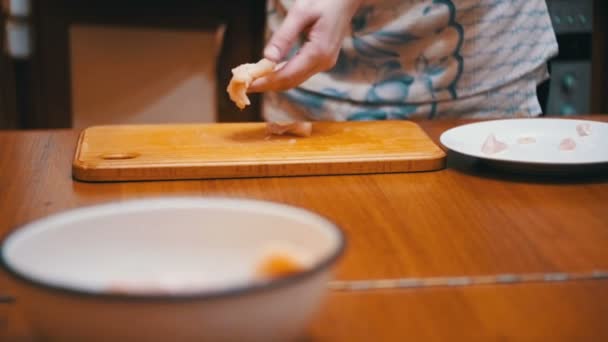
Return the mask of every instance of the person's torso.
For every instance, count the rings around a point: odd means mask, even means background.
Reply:
[[[336,66],[329,71],[317,74],[298,87],[304,90],[333,98],[365,103],[434,103],[458,99],[482,93],[509,83],[539,68],[552,56],[557,53],[557,42],[544,0],[369,0],[364,2],[352,21],[350,33],[344,41]],[[283,0],[272,0],[269,6],[268,33],[275,31],[293,1]]]

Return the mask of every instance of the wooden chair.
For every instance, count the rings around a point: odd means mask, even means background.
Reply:
[[[6,23],[6,18],[0,11],[0,129],[13,129],[19,127],[19,117],[17,109],[15,86],[14,67],[13,62],[5,51],[5,34],[4,30]]]
[[[69,128],[72,123],[69,30],[72,24],[91,24],[198,30],[216,30],[222,24],[225,28],[224,37],[217,63],[216,82],[217,106],[218,120],[222,122],[247,121],[260,121],[260,96],[252,96],[252,106],[242,111],[238,110],[226,95],[225,88],[231,76],[231,68],[242,63],[254,61],[260,58],[264,37],[265,9],[265,0],[86,0],[32,0],[32,9],[30,21],[32,34],[33,53],[25,62],[25,67],[19,70],[17,77],[26,80],[26,85],[18,89],[17,98],[25,99],[27,103],[20,111],[22,128]]]

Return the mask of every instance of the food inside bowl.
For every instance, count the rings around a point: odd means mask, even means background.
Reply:
[[[260,280],[272,280],[292,275],[301,272],[310,267],[310,260],[307,261],[306,254],[298,250],[296,246],[285,244],[287,243],[276,242],[266,246],[266,248],[262,251],[256,270],[256,277]]]
[[[114,294],[167,295],[172,295],[188,293],[196,293],[203,290],[218,289],[219,285],[215,282],[215,286],[210,282],[201,281],[199,274],[190,274],[166,273],[161,276],[152,277],[152,280],[138,281],[114,281],[106,288],[106,292]],[[255,263],[253,275],[249,279],[249,283],[253,283],[259,281],[270,281],[289,276],[303,271],[307,268],[305,260],[302,256],[295,252],[295,248],[286,248],[284,244],[273,244],[273,246],[265,248],[260,258],[260,262]]]
[[[258,267],[257,274],[261,279],[274,279],[284,277],[304,271],[304,266],[291,255],[283,252],[278,252],[268,256],[264,259],[262,261]]]

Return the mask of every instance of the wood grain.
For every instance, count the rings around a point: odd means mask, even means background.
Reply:
[[[320,309],[303,341],[519,341],[550,341],[554,342],[589,341],[608,341],[608,326],[604,323],[608,314],[608,282],[601,282],[471,288],[463,289],[442,289],[406,291],[386,291],[356,295],[339,293],[332,293]],[[33,341],[25,319],[18,306],[0,305],[0,341]]]
[[[72,180],[71,168],[78,131],[0,132],[0,237],[32,220],[67,209],[111,201],[170,195],[208,196],[217,195],[271,200],[303,207],[326,216],[341,226],[350,242],[337,270],[337,278],[341,280],[422,276],[478,275],[502,273],[586,271],[608,268],[608,175],[555,177],[512,174],[489,168],[461,155],[448,154],[446,169],[437,172],[365,175],[108,183],[85,183]],[[332,294],[311,328],[311,339],[333,341],[379,340],[394,341],[459,340],[528,341],[532,340],[571,341],[601,341],[607,338],[606,316],[608,283],[599,281],[557,284],[473,287]],[[27,336],[27,325],[20,323],[18,303],[0,305],[0,332],[0,341],[5,336]],[[435,121],[419,123],[434,141],[447,129],[471,121]],[[9,279],[0,273],[0,289],[10,289]],[[593,116],[588,119],[608,121],[608,116]]]
[[[330,297],[324,309],[314,323],[310,335],[314,341],[603,341],[608,339],[608,325],[604,324],[608,313],[608,282],[590,283],[468,288],[461,290],[444,289],[411,291],[386,291],[361,295],[335,294]]]
[[[379,121],[375,122],[319,122],[313,124],[313,133],[310,137],[300,138],[288,135],[278,136],[269,136],[264,123],[184,124],[178,125],[124,125],[91,127],[84,130],[79,139],[73,165],[73,173],[76,179],[90,181],[161,180],[186,179],[284,176],[377,173],[425,171],[441,169],[445,164],[445,154],[416,123],[405,121]]]

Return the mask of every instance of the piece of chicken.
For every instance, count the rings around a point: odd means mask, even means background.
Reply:
[[[307,137],[311,135],[312,131],[312,122],[297,121],[295,122],[267,122],[267,130],[268,134],[273,135],[282,135],[286,134],[298,136],[303,137]]]
[[[571,138],[566,138],[561,141],[559,146],[559,150],[564,151],[572,151],[576,149],[576,142]]]
[[[576,126],[576,128],[578,135],[582,137],[591,135],[591,125],[588,123],[584,123]]]
[[[227,91],[231,99],[235,103],[238,108],[242,109],[251,104],[247,94],[248,88],[255,79],[266,76],[273,72],[281,66],[267,59],[262,59],[256,63],[249,63],[243,64],[232,69],[233,76],[227,88]],[[270,135],[278,135],[289,134],[304,137],[310,136],[312,131],[312,123],[308,122],[291,122],[287,123],[273,122],[269,122],[267,126],[267,130]]]
[[[490,134],[482,146],[482,152],[489,155],[498,153],[503,151],[507,149],[508,145],[507,144],[496,139],[496,137],[494,134]]]
[[[240,65],[232,69],[233,76],[227,88],[227,91],[232,101],[236,104],[239,109],[243,109],[247,106],[251,104],[247,94],[247,90],[253,81],[258,78],[263,77],[271,73],[275,70],[276,65],[277,64],[267,59],[263,59],[256,63],[248,63]]]
[[[268,256],[259,264],[257,271],[258,276],[263,279],[274,279],[284,277],[304,271],[304,268],[294,257],[287,253],[275,253]]]

